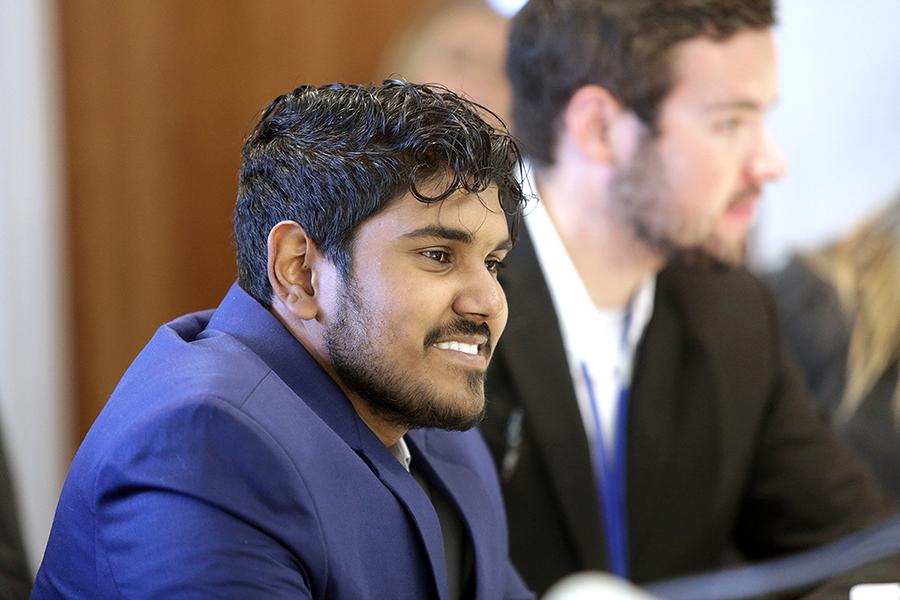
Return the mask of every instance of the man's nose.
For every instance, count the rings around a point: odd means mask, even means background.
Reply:
[[[787,168],[787,164],[784,156],[781,151],[777,146],[769,131],[765,130],[761,135],[758,148],[751,161],[750,168],[750,176],[755,184],[760,185],[768,181],[779,179],[785,175]]]
[[[485,266],[481,264],[480,268],[475,266],[466,273],[462,286],[455,299],[453,308],[456,313],[462,316],[479,320],[490,320],[502,315],[506,309],[506,299],[502,288],[496,278]]]

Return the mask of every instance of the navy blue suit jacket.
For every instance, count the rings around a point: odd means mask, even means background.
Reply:
[[[65,483],[32,598],[323,598],[342,599],[447,598],[447,579],[440,523],[427,494],[358,417],[345,395],[276,318],[235,285],[216,311],[188,315],[162,327],[129,368],[83,442]],[[467,530],[474,554],[475,598],[532,598],[509,563],[504,509],[492,462],[479,434],[424,429],[407,434],[415,468],[456,507]]]

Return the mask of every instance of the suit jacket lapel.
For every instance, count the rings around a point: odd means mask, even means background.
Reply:
[[[502,341],[502,358],[515,384],[527,417],[524,426],[532,434],[546,467],[553,488],[565,519],[568,533],[578,551],[581,564],[588,568],[604,568],[607,562],[602,524],[590,449],[584,429],[553,304],[527,231],[523,230],[516,248],[511,255],[502,281],[509,300],[509,321]]]
[[[660,489],[658,482],[670,449],[679,385],[678,373],[682,365],[683,334],[678,315],[662,281],[658,282],[653,314],[638,348],[629,401],[627,495],[630,555],[648,556],[641,547],[652,542],[657,505],[663,499],[652,491]]]
[[[431,568],[438,597],[446,600],[448,591],[447,575],[442,533],[436,512],[428,496],[415,480],[356,414],[346,398],[334,384],[335,396],[328,398],[319,396],[309,403],[318,413],[353,449],[404,507],[415,525],[426,551]]]
[[[496,537],[501,528],[495,521],[496,511],[490,509],[492,504],[498,502],[499,496],[492,498],[480,477],[468,467],[460,464],[452,448],[447,445],[445,436],[458,436],[458,433],[444,433],[427,430],[410,431],[407,438],[414,453],[414,465],[458,510],[471,542],[474,555],[475,598],[496,598],[503,590],[493,589],[490,583],[497,580],[496,573],[501,572],[506,566],[495,561],[502,553],[498,550],[499,543]]]
[[[327,394],[317,394],[306,401],[330,427],[345,440],[404,507],[414,522],[426,551],[434,577],[434,581],[439,598],[446,600],[448,588],[443,539],[439,521],[433,505],[425,492],[414,479],[358,416],[347,398],[327,375],[320,371],[327,380],[320,383],[331,391]]]
[[[447,600],[448,585],[442,533],[437,515],[433,505],[425,492],[414,479],[382,445],[381,449],[388,455],[389,460],[385,461],[383,456],[376,462],[371,460],[373,453],[367,452],[363,455],[370,460],[370,466],[383,483],[389,488],[413,518],[427,552],[439,598]]]

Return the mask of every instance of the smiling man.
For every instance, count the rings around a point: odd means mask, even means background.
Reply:
[[[67,478],[33,598],[275,598],[382,599],[532,598],[508,561],[504,511],[493,466],[475,426],[484,411],[484,375],[507,318],[507,305],[496,274],[511,246],[522,203],[518,152],[510,137],[486,124],[466,101],[451,93],[399,81],[377,86],[301,87],[273,101],[245,143],[234,222],[239,279],[216,310],[188,315],[163,326],[131,366],[79,449]]]
[[[772,301],[760,283],[742,268],[747,236],[764,186],[782,175],[785,166],[764,121],[778,94],[771,0],[531,0],[512,21],[507,69],[512,84],[514,127],[530,162],[530,188],[541,200],[525,220],[528,232],[510,256],[502,280],[510,302],[510,325],[488,375],[488,407],[483,429],[502,476],[510,526],[511,555],[526,581],[539,592],[572,570],[605,569],[640,583],[720,567],[737,559],[758,560],[817,546],[885,518],[893,510],[854,456],[835,437],[807,397],[789,360],[784,356]],[[878,579],[872,570],[856,578]]]

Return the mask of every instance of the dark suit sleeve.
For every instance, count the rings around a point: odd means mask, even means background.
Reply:
[[[298,474],[279,446],[255,422],[226,403],[205,399],[134,425],[100,470],[95,486],[98,557],[98,577],[107,578],[121,598],[312,598],[308,569],[327,570],[315,561],[324,555],[314,509]],[[290,551],[285,540],[307,539],[305,556]]]
[[[0,435],[0,600],[18,600],[27,598],[31,589],[31,579],[21,536],[18,520],[18,513],[16,509],[12,477],[5,459],[2,435]]]
[[[893,512],[889,500],[878,488],[865,466],[835,435],[821,410],[810,401],[790,365],[786,364],[773,392],[773,398],[763,423],[752,480],[739,529],[739,537],[746,552],[753,557],[767,557],[805,549],[833,540],[890,516]]]
[[[897,511],[890,500],[880,489],[864,464],[838,437],[825,416],[824,410],[810,399],[794,364],[784,349],[772,300],[764,293],[772,342],[771,353],[777,358],[766,413],[761,423],[753,470],[737,528],[737,540],[743,551],[752,558],[765,558],[801,550],[827,543],[891,516]],[[844,576],[818,592],[815,598],[846,597],[851,582],[880,581],[895,581],[900,571],[896,558]]]

